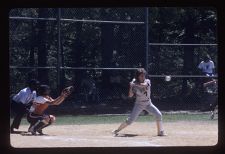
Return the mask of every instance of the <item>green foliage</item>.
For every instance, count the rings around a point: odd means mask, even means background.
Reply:
[[[107,24],[83,22],[61,21],[61,34],[62,66],[75,67],[114,67],[145,67],[145,25],[117,24]],[[171,7],[151,7],[149,10],[149,42],[158,43],[217,43],[217,11],[213,8],[187,8]],[[38,58],[44,51],[38,52],[40,46],[44,47],[47,58],[46,65],[57,67],[57,56],[58,36],[57,21],[20,20],[10,19],[9,24],[9,40],[10,66],[40,66]],[[193,75],[197,75],[197,66],[200,62],[203,55],[208,52],[217,66],[217,46],[195,46],[191,47],[183,46],[150,46],[149,53],[149,62],[148,66],[151,74],[169,74],[178,75],[186,73]],[[69,8],[61,8],[62,19],[95,20],[122,21],[145,21],[145,12],[144,8],[77,8],[73,9]],[[133,71],[112,71],[108,74],[105,74],[103,70],[83,71],[67,70],[61,73],[62,86],[73,83],[77,80],[81,80],[83,76],[90,75],[100,84],[100,89],[103,81],[110,85],[107,80],[103,80],[103,76],[107,75],[111,76],[120,74],[124,80],[132,79]],[[11,92],[14,93],[24,87],[30,71],[34,71],[33,77],[38,77],[36,69],[10,69],[10,78]],[[10,11],[9,16],[26,17],[39,17],[42,10],[38,8],[17,8]],[[185,85],[179,80],[173,82],[167,83],[171,90],[160,95],[168,97],[178,95]],[[57,93],[57,73],[56,69],[52,69],[45,72],[48,74],[48,83],[53,88],[53,92]],[[45,13],[42,14],[43,18],[57,18],[57,9],[51,8],[47,8]],[[156,93],[165,86],[165,82],[159,82],[152,93]],[[106,30],[112,28],[112,36],[107,36],[111,33]],[[45,26],[40,29],[40,24],[44,22]],[[126,88],[127,80],[122,86]],[[45,35],[40,35],[44,29]],[[194,80],[189,83],[194,85]],[[110,44],[104,44],[105,41]],[[122,93],[126,94],[126,90]],[[38,37],[43,36],[43,38]]]

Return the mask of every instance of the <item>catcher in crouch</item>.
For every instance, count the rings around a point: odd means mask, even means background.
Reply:
[[[157,135],[160,136],[164,136],[166,135],[163,129],[162,122],[162,115],[160,111],[154,106],[150,98],[151,89],[150,91],[151,84],[150,80],[145,78],[146,74],[146,72],[143,68],[136,70],[135,78],[131,83],[130,81],[130,85],[128,97],[136,96],[136,99],[135,104],[132,111],[130,115],[125,122],[122,123],[117,129],[112,132],[114,136],[117,136],[119,131],[120,131],[135,121],[139,115],[143,110],[145,110],[149,113],[153,114],[156,120],[157,130]]]
[[[44,111],[47,109],[49,105],[58,105],[62,103],[68,95],[70,95],[71,92],[73,88],[72,86],[70,87],[65,88],[61,93],[62,94],[55,99],[54,99],[49,96],[50,92],[50,87],[47,85],[40,85],[39,89],[38,90],[38,97],[35,98],[33,102],[33,105],[31,106],[29,114],[27,115],[27,119],[30,124],[29,130],[27,131],[32,133],[32,135],[36,135],[36,131],[37,132],[41,135],[43,135],[42,129],[52,124],[55,120],[55,116],[51,115],[44,114]]]

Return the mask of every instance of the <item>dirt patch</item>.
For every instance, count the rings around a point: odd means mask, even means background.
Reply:
[[[119,137],[112,137],[111,131],[119,126],[119,124],[101,124],[79,125],[53,125],[48,127],[43,130],[48,135],[42,136],[35,136],[16,134],[11,134],[11,146],[20,148],[25,147],[122,147],[145,146],[212,146],[217,144],[218,138],[218,124],[214,121],[196,122],[198,121],[181,121],[179,122],[168,122],[164,124],[165,130],[168,135],[163,137],[156,136],[156,127],[154,122],[146,123],[148,122],[138,122],[134,123],[121,131]],[[23,125],[19,130],[26,131],[28,127],[27,125]]]

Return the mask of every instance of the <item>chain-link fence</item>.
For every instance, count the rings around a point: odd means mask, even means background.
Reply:
[[[9,36],[10,70],[10,81],[11,93],[16,93],[21,89],[25,87],[28,80],[32,78],[37,78],[42,83],[50,85],[53,96],[56,96],[63,87],[70,85],[75,85],[75,93],[61,106],[68,106],[69,107],[78,105],[102,104],[123,106],[124,102],[131,101],[127,99],[128,85],[134,75],[135,68],[143,67],[147,69],[152,82],[152,99],[162,110],[176,110],[201,109],[204,104],[208,105],[212,100],[203,100],[206,96],[201,85],[206,76],[200,76],[196,77],[199,63],[200,63],[205,52],[208,52],[217,66],[217,48],[216,44],[188,44],[181,45],[149,43],[146,33],[151,27],[152,22],[148,22],[147,20],[151,21],[154,15],[146,13],[147,8],[63,8],[59,9],[45,8],[31,8],[29,9],[19,8],[17,9],[12,9],[9,14]],[[165,75],[174,75],[169,83],[164,80]],[[155,39],[150,30],[149,35],[151,41]],[[187,54],[189,49],[193,55]],[[186,57],[189,57],[188,64],[187,63]],[[179,75],[187,75],[183,77],[179,77]]]

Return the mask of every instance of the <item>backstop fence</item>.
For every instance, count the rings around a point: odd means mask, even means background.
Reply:
[[[202,104],[215,102],[217,98],[214,94],[206,94],[202,88],[202,83],[213,78],[216,79],[217,75],[209,77],[197,73],[197,66],[205,52],[209,53],[216,65],[217,63],[217,44],[213,43],[202,43],[198,44],[190,43],[162,43],[150,42],[151,33],[149,31],[151,27],[149,10],[152,8],[57,8],[16,8],[9,11],[9,44],[10,62],[9,66],[10,70],[10,93],[16,93],[21,89],[25,87],[28,80],[32,78],[37,78],[42,83],[50,85],[53,96],[59,94],[63,87],[70,85],[75,85],[75,93],[68,100],[81,105],[88,104],[110,104],[121,103],[127,100],[128,84],[132,79],[136,68],[144,67],[147,71],[152,82],[152,100],[165,110],[182,109],[200,109]],[[188,50],[191,50],[192,54],[188,67],[184,66],[185,60]],[[168,82],[163,79],[167,75],[172,75],[172,79]],[[63,106],[72,106],[69,102]]]

